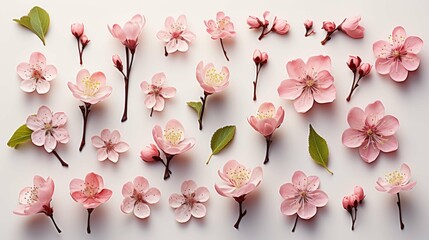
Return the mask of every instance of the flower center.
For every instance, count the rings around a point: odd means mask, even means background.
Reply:
[[[226,74],[222,72],[217,72],[215,68],[210,68],[212,69],[207,70],[205,78],[205,82],[209,85],[213,87],[214,87],[218,86],[222,84],[225,78]]]
[[[195,193],[190,194],[192,195],[183,195],[185,199],[185,204],[186,204],[192,207],[196,202],[197,204],[197,201],[195,199]]]
[[[160,87],[152,85],[152,91],[155,95],[159,95],[160,91],[161,91],[162,87]]]
[[[262,119],[273,118],[274,114],[274,110],[272,109],[269,110],[264,112],[261,112],[259,110],[256,117],[259,119]]]
[[[385,178],[387,182],[392,185],[400,185],[403,181],[405,177],[405,175],[404,174],[399,172],[395,170],[394,172],[387,174]]]
[[[36,69],[34,69],[32,73],[32,78],[36,79],[37,81],[45,78],[43,76],[41,72],[42,71],[40,71]]]
[[[307,75],[306,80],[305,79],[306,86],[311,88],[315,83],[314,79]]]
[[[221,19],[217,21],[218,28],[221,30],[224,30],[225,26],[230,23],[229,22],[229,21],[225,19]]]
[[[39,187],[33,186],[30,190],[25,193],[24,201],[25,199],[27,203],[27,204],[31,205],[35,203],[39,200],[38,193],[38,191]]]
[[[91,96],[93,97],[98,91],[100,87],[100,82],[94,80],[90,78],[84,78],[82,82],[84,86],[84,94],[87,96]]]
[[[367,132],[368,137],[369,136],[373,135],[373,133],[374,133],[372,129],[368,129]]]
[[[227,173],[227,175],[233,185],[238,188],[243,186],[244,185],[249,181],[251,172],[247,169],[242,166],[239,166],[235,169],[229,170]]]
[[[85,183],[85,188],[82,190],[81,191],[84,195],[88,197],[92,197],[96,195],[98,191],[98,188],[97,188],[91,184],[90,184],[86,182]]]
[[[184,132],[179,129],[169,128],[164,130],[164,137],[169,143],[173,145],[177,145],[181,140]]]

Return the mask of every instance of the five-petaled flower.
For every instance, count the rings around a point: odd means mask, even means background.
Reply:
[[[128,214],[133,212],[136,217],[142,219],[146,218],[150,216],[150,209],[149,204],[156,204],[160,199],[161,195],[160,190],[154,187],[150,188],[149,183],[147,179],[141,176],[136,176],[132,183],[131,181],[124,184],[122,190],[122,194],[124,198],[121,205],[121,212]]]
[[[182,183],[181,188],[181,194],[173,193],[169,198],[169,206],[175,209],[175,215],[176,221],[180,223],[184,223],[190,220],[191,216],[198,218],[203,218],[206,214],[206,207],[203,203],[209,200],[210,195],[209,190],[205,187],[197,187],[196,183],[192,180],[187,180]]]
[[[163,111],[165,103],[165,99],[172,98],[176,95],[176,88],[172,87],[165,86],[164,83],[166,79],[165,73],[161,72],[156,74],[152,78],[152,83],[150,84],[144,80],[140,85],[140,86],[144,94],[148,94],[144,102],[147,108],[151,110],[150,116],[152,116],[154,110],[157,111]]]
[[[331,70],[331,60],[329,56],[311,56],[305,64],[301,58],[288,62],[286,66],[290,79],[282,81],[277,90],[280,97],[289,100],[294,100],[294,107],[297,112],[304,113],[311,109],[314,101],[321,103],[329,103],[334,101],[336,97],[336,87],[333,85],[334,79],[330,72]]]
[[[206,31],[210,34],[212,39],[215,40],[220,40],[221,46],[225,57],[229,62],[229,59],[226,53],[226,51],[224,47],[223,40],[235,37],[236,33],[234,29],[234,25],[231,21],[230,17],[225,15],[225,13],[221,11],[219,11],[216,15],[216,20],[212,20],[212,19],[207,21],[205,20],[204,22],[207,28]]]
[[[129,145],[125,142],[121,140],[120,132],[117,130],[112,131],[112,132],[108,129],[103,129],[100,136],[93,136],[91,139],[93,146],[98,149],[97,152],[97,158],[99,161],[103,161],[107,159],[115,163],[119,160],[119,153],[125,152],[129,150]]]
[[[47,65],[45,56],[39,52],[33,52],[30,57],[29,63],[24,62],[19,64],[17,67],[17,73],[22,80],[20,87],[23,91],[28,92],[33,92],[35,91],[39,94],[43,94],[47,93],[50,89],[50,83],[57,75],[57,69],[52,65]]]
[[[317,212],[317,207],[322,207],[326,205],[328,201],[328,197],[326,193],[319,189],[319,184],[320,182],[318,176],[306,176],[306,174],[301,171],[296,171],[292,177],[292,183],[286,183],[281,186],[279,192],[284,200],[281,205],[281,212],[285,215],[292,215],[297,214],[295,223],[292,232],[295,230],[298,218],[305,219],[309,219],[313,217]]]
[[[423,40],[416,36],[407,36],[405,29],[400,26],[396,26],[393,30],[391,37],[391,43],[383,40],[378,41],[373,44],[373,52],[377,59],[375,63],[375,68],[378,73],[384,75],[390,74],[389,75],[391,79],[397,82],[401,82],[406,80],[409,71],[415,71],[419,67],[420,59],[417,54],[420,52],[423,45]]]
[[[186,52],[189,48],[188,42],[190,43],[196,39],[196,35],[192,32],[187,29],[187,20],[185,15],[180,15],[176,21],[174,21],[174,18],[170,16],[166,18],[165,23],[165,30],[162,30],[157,33],[157,38],[165,43],[165,56],[168,56],[169,53],[173,53],[177,51]]]
[[[380,152],[391,152],[398,149],[398,143],[395,134],[399,127],[399,123],[398,119],[391,115],[385,115],[385,110],[383,104],[379,101],[375,101],[374,103],[370,104],[363,110],[357,107],[352,108],[349,112],[347,118],[350,128],[345,130],[342,136],[342,143],[349,148],[359,148],[359,152],[361,157],[365,162],[370,163],[376,160]]]

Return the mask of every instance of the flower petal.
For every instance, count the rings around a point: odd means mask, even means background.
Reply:
[[[279,192],[282,197],[282,198],[287,199],[294,198],[292,197],[297,196],[298,192],[294,185],[291,183],[286,183],[280,186]]]
[[[117,143],[114,147],[114,151],[118,153],[122,153],[128,151],[129,149],[129,145],[127,143],[123,142],[121,142]]]
[[[156,111],[161,111],[163,110],[165,105],[165,101],[163,97],[158,95],[157,97],[156,95],[156,103],[153,108]]]
[[[65,113],[63,112],[57,112],[53,115],[52,120],[52,125],[58,127],[63,126],[65,125],[67,121],[67,117]]]
[[[92,145],[96,148],[100,148],[105,147],[105,144],[103,140],[98,136],[93,136],[91,139]]]
[[[177,39],[177,50],[181,52],[186,52],[189,48],[189,46],[187,42],[181,39]]]
[[[172,37],[170,33],[163,30],[162,30],[158,32],[156,36],[157,36],[158,39],[162,41],[167,43],[168,42],[172,39]]]
[[[397,118],[391,115],[386,115],[378,121],[377,126],[377,133],[382,135],[383,136],[390,136],[394,134],[395,134],[399,127],[399,122]]]
[[[361,130],[364,128],[365,124],[365,112],[361,109],[357,107],[353,107],[349,112],[347,116],[347,121],[351,128],[357,130]]]
[[[350,128],[344,131],[342,135],[342,143],[347,147],[352,148],[356,148],[361,146],[367,137],[368,136],[364,133],[360,131]]]
[[[40,120],[35,115],[31,115],[27,118],[26,123],[27,127],[32,130],[34,131],[43,129],[44,127],[44,123]]]
[[[392,34],[392,40],[394,45],[397,46],[402,45],[407,37],[405,29],[401,26],[398,26],[394,28]]]
[[[69,139],[70,139],[68,131],[64,128],[57,128],[53,130],[51,130],[51,133],[56,141],[65,144],[63,143],[68,143]]]
[[[43,74],[46,81],[50,81],[54,79],[57,75],[57,70],[55,66],[51,65],[47,65],[44,70],[44,74]]]
[[[316,84],[318,89],[322,88],[324,89],[329,87],[333,85],[334,79],[332,75],[331,75],[329,71],[325,70],[323,70],[318,73],[315,79]]]
[[[186,199],[185,199],[183,195],[175,193],[173,193],[169,198],[169,206],[173,208],[177,208],[181,206],[183,204],[184,204]]]
[[[313,96],[310,90],[307,89],[302,92],[302,93],[294,102],[294,107],[296,111],[300,113],[304,113],[311,109],[314,101]]]
[[[400,59],[403,61],[401,62],[404,68],[409,71],[414,71],[419,67],[420,61],[419,57],[415,54],[411,53],[408,53]]]
[[[129,181],[130,182],[125,183],[122,188],[122,194],[124,198],[133,196],[134,191],[134,187],[133,183]]]
[[[71,193],[75,192],[79,192],[84,189],[84,184],[85,186],[84,180],[80,179],[72,179],[69,186],[70,190]]]
[[[183,205],[176,209],[175,212],[175,217],[176,221],[180,223],[184,223],[188,221],[191,217],[191,207],[187,204],[183,204]]]
[[[23,62],[18,65],[16,71],[20,78],[24,80],[28,80],[32,78],[32,71],[30,65],[30,64]]]
[[[36,85],[36,89],[37,93],[42,94],[46,94],[50,89],[50,83],[48,81],[44,80],[40,80],[38,81],[37,81]]]
[[[56,148],[57,142],[53,136],[50,133],[45,136],[45,141],[44,146],[45,150],[49,153],[51,152]]]
[[[375,67],[376,71],[380,74],[385,75],[389,73],[392,65],[394,65],[394,64],[393,60],[389,58],[387,59],[381,58],[377,58],[376,62],[375,63]]]
[[[184,181],[181,186],[181,193],[185,196],[190,196],[195,193],[195,191],[197,187],[196,183],[192,180],[186,180],[188,181]]]
[[[109,200],[112,194],[112,191],[108,189],[102,189],[95,197],[97,201],[100,201],[98,202],[103,203]]]
[[[365,140],[361,146],[360,145],[359,152],[361,157],[365,162],[370,163],[376,160],[380,152],[380,151],[376,146],[375,144],[368,143],[368,140]]]
[[[316,206],[308,203],[304,203],[299,209],[297,213],[300,218],[305,219],[309,219],[313,217],[316,214],[317,210]]]
[[[403,66],[401,62],[397,61],[391,65],[391,66],[389,74],[392,79],[393,80],[397,82],[401,82],[405,81],[408,75],[408,70]]]
[[[195,190],[195,194],[194,199],[195,200],[199,202],[205,202],[209,199],[210,195],[210,194],[209,190],[205,187],[199,187]]]
[[[319,103],[329,103],[334,101],[336,97],[336,89],[334,85],[332,85],[326,89],[320,88],[313,92],[314,101],[318,102]]]
[[[165,48],[166,47],[167,54],[168,53],[172,53],[177,51],[178,50],[178,46],[177,41],[176,39],[172,39],[166,44]]]
[[[194,203],[191,209],[191,214],[196,218],[201,218],[205,216],[206,214],[206,209],[205,205],[204,205],[201,203]]]
[[[331,70],[331,60],[329,56],[325,56],[319,55],[317,56],[313,56],[309,58],[307,62],[306,67],[307,74],[314,72],[318,73],[324,70],[328,71],[329,73]],[[304,77],[306,76],[301,76]]]
[[[46,124],[51,124],[52,118],[52,112],[49,108],[45,106],[41,106],[38,110],[37,114],[37,118],[39,119]]]
[[[139,193],[144,193],[148,190],[149,186],[149,183],[147,179],[141,176],[137,176],[133,181],[134,189]]]
[[[107,159],[108,158],[108,154],[106,149],[107,148],[103,147],[97,150],[97,160],[99,161],[103,161]]]
[[[139,201],[135,204],[134,209],[134,215],[139,218],[142,219],[146,218],[150,216],[150,209],[148,205],[140,201]]]
[[[383,152],[389,152],[396,151],[398,148],[398,142],[396,137],[394,136],[387,136],[386,138],[385,136],[383,142],[376,142],[376,144],[377,148],[381,150]]]
[[[152,91],[151,90],[149,83],[145,81],[142,81],[140,85],[140,87],[142,90],[144,94],[148,94]]]
[[[324,192],[318,189],[315,190],[308,193],[308,195],[309,203],[317,207],[322,207],[326,205],[328,201],[328,195]]]
[[[118,162],[119,158],[119,153],[118,153],[114,150],[109,150],[111,151],[107,151],[108,157],[109,160],[115,163]]]
[[[299,211],[297,210],[301,207],[300,206],[298,199],[290,198],[286,199],[281,203],[281,205],[280,209],[283,214],[288,216],[293,215]]]
[[[286,64],[286,68],[290,79],[300,79],[306,76],[306,66],[303,60],[299,58],[291,61],[290,61]]]
[[[144,103],[148,109],[150,109],[154,107],[156,103],[156,98],[154,94],[149,94],[145,99]]]
[[[160,90],[159,94],[164,98],[170,98],[174,97],[176,92],[176,88],[172,87],[164,87]]]
[[[306,190],[307,186],[307,177],[305,173],[301,171],[297,170],[299,171],[295,171],[292,177],[292,183],[294,186],[300,190]]]
[[[421,38],[414,36],[411,36],[407,37],[404,43],[404,49],[408,52],[407,54],[413,53],[414,54],[418,54],[420,51],[423,45],[423,41]]]
[[[374,55],[378,58],[386,59],[387,58],[391,55],[392,49],[392,47],[390,43],[381,39],[373,44],[373,51]]]
[[[135,202],[136,202],[135,198],[127,197],[125,197],[122,202],[121,205],[121,211],[124,213],[128,214],[132,212],[133,212]]]
[[[146,193],[145,193],[143,197],[144,201],[145,201],[149,204],[154,204],[158,202],[159,202],[161,196],[161,192],[156,188],[152,188],[148,189]]]
[[[112,137],[111,133],[109,129],[103,129],[100,135],[102,140],[106,142],[109,142],[110,141]]]
[[[43,145],[45,142],[46,131],[43,129],[39,129],[41,130],[37,130],[33,132],[32,131],[31,137],[32,143],[36,145],[37,146],[43,146]]]
[[[384,106],[381,102],[381,101],[378,100],[373,103],[369,104],[365,109],[366,121],[369,125],[374,126],[378,123],[379,120],[383,118],[385,111]]]
[[[411,174],[411,170],[409,166],[405,163],[403,163],[402,165],[401,163],[400,173],[403,174],[404,178],[404,182],[408,182],[410,178]]]
[[[25,91],[23,92],[29,92],[27,93],[34,92],[36,90],[37,86],[37,81],[34,79],[26,79],[28,80],[23,80],[20,85],[21,90]]]
[[[33,52],[30,57],[29,64],[36,67],[37,68],[44,69],[46,65],[46,59],[44,55],[42,53],[38,52]]]

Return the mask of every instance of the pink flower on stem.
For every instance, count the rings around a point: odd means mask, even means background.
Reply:
[[[103,72],[96,72],[91,75],[87,69],[83,69],[78,72],[76,79],[76,85],[68,81],[68,86],[74,97],[79,100],[85,104],[79,106],[83,117],[83,131],[81,143],[79,149],[80,152],[85,144],[86,127],[89,113],[91,110],[91,106],[97,103],[106,99],[110,95],[112,91],[112,87],[106,85],[106,78]]]
[[[353,73],[353,81],[350,92],[347,98],[346,97],[346,101],[350,101],[353,93],[359,85],[360,80],[364,77],[370,73],[372,66],[368,63],[362,63],[361,57],[357,56],[349,56],[347,63],[348,66]]]
[[[122,194],[124,198],[121,205],[121,211],[126,214],[133,212],[137,218],[144,219],[150,216],[150,209],[149,205],[155,204],[160,201],[161,193],[156,187],[149,188],[149,183],[147,179],[141,176],[137,176],[131,183],[131,181],[124,184],[122,190]]]
[[[185,15],[180,15],[176,21],[174,21],[174,18],[170,16],[166,18],[165,23],[165,30],[162,30],[157,33],[157,38],[166,43],[164,48],[166,57],[169,53],[173,53],[177,51],[186,52],[189,48],[188,44],[196,39],[196,35],[192,32],[187,29],[187,20]]]
[[[87,233],[89,234],[91,233],[90,224],[90,217],[93,210],[110,199],[112,192],[111,190],[104,188],[103,177],[92,172],[86,175],[85,180],[79,179],[73,179],[70,183],[70,194],[74,201],[82,204],[84,208],[86,208],[88,212],[87,227]]]
[[[165,74],[162,72],[155,74],[152,78],[152,83],[150,84],[144,80],[140,85],[140,86],[144,94],[148,94],[145,100],[145,104],[148,109],[151,109],[150,116],[151,118],[154,111],[163,111],[165,103],[165,99],[172,98],[176,95],[176,88],[172,87],[168,87],[164,85],[166,78]]]
[[[97,152],[97,158],[99,161],[103,161],[107,159],[115,163],[119,160],[119,153],[125,152],[129,150],[129,146],[125,141],[121,141],[121,137],[119,131],[115,130],[111,132],[109,129],[103,129],[100,136],[93,136],[91,139],[93,146],[98,149]]]
[[[54,210],[50,205],[54,191],[54,184],[53,180],[49,176],[46,180],[40,176],[36,175],[33,179],[33,186],[29,187],[26,187],[20,191],[19,198],[19,204],[13,213],[17,215],[28,216],[33,215],[38,213],[42,213],[49,217],[52,221],[58,233],[62,233],[60,229],[57,225],[55,221],[53,216]]]
[[[405,229],[404,228],[404,224],[402,220],[402,216],[400,196],[400,192],[404,191],[408,191],[415,187],[416,183],[415,181],[410,181],[411,176],[411,172],[410,168],[407,164],[403,163],[401,166],[400,171],[394,171],[390,173],[385,175],[385,178],[378,178],[375,188],[381,192],[385,192],[391,194],[396,194],[398,199],[397,204],[399,210],[400,226],[401,230]]]
[[[288,74],[290,78],[281,82],[281,83],[277,90],[280,97],[289,100],[294,100],[294,107],[297,112],[304,113],[311,109],[314,101],[321,103],[329,103],[334,101],[336,97],[336,87],[333,85],[334,79],[330,72],[331,70],[331,60],[329,56],[319,56],[310,57],[305,64],[301,58],[288,62],[286,66]]]
[[[365,28],[359,25],[361,18],[360,16],[354,16],[356,17],[351,17],[344,19],[342,23],[340,25],[336,26],[334,22],[330,22],[324,20],[322,29],[323,29],[327,32],[326,36],[324,40],[322,40],[321,44],[324,45],[331,39],[331,35],[337,31],[339,31],[343,32],[350,37],[355,39],[359,39],[364,37],[364,34]]]
[[[398,119],[391,115],[385,115],[385,110],[383,104],[379,101],[375,101],[374,103],[370,104],[363,110],[357,107],[352,108],[349,112],[347,118],[350,127],[343,132],[342,138],[342,142],[346,147],[353,148],[359,148],[359,152],[361,157],[365,162],[370,163],[376,160],[380,152],[391,152],[398,149],[398,143],[395,134],[399,127],[399,123]]]
[[[47,93],[50,89],[50,83],[57,75],[57,69],[52,65],[46,65],[46,58],[42,53],[38,52],[33,52],[30,57],[29,63],[24,62],[19,64],[17,67],[17,73],[22,80],[20,87],[23,91],[30,93],[35,91],[39,94],[43,94]]]
[[[249,124],[258,132],[264,136],[266,140],[267,145],[266,146],[266,153],[264,163],[266,165],[269,161],[269,152],[270,146],[272,142],[271,137],[275,130],[280,127],[284,119],[284,111],[281,106],[276,110],[273,104],[269,102],[264,102],[266,103],[261,104],[259,108],[256,116],[250,116],[248,119]]]
[[[229,160],[224,166],[222,171],[218,170],[218,174],[223,181],[227,185],[219,185],[215,184],[215,188],[218,193],[219,194],[224,197],[234,198],[234,199],[239,205],[239,216],[234,226],[237,230],[242,218],[246,215],[247,211],[246,209],[243,213],[242,204],[246,198],[247,193],[248,194],[257,188],[261,182],[263,178],[263,172],[261,167],[257,167],[252,170],[247,168],[239,163],[235,160]]]
[[[118,24],[114,24],[112,27],[108,26],[109,30],[113,37],[119,40],[123,44],[125,48],[126,62],[126,68],[124,72],[123,69],[120,69],[115,65],[124,78],[125,86],[125,90],[124,111],[121,119],[121,123],[127,120],[128,104],[128,99],[129,85],[130,75],[132,68],[136,48],[138,44],[138,39],[143,28],[145,24],[145,17],[137,13],[130,21],[126,22],[122,29]]]
[[[363,188],[360,186],[355,186],[353,194],[344,196],[342,200],[342,204],[344,209],[347,210],[351,217],[352,223],[351,231],[352,230],[353,232],[355,224],[357,216],[357,209],[358,205],[362,202],[365,197]]]
[[[195,138],[185,138],[184,128],[180,122],[176,118],[168,121],[164,129],[164,130],[158,125],[154,126],[152,132],[153,138],[158,148],[162,150],[166,158],[166,163],[161,159],[165,166],[164,180],[169,179],[171,172],[169,168],[170,163],[174,156],[185,152],[191,149],[195,144]]]
[[[253,85],[254,89],[253,94],[253,100],[256,101],[256,89],[260,71],[262,67],[262,66],[266,64],[268,59],[268,55],[266,52],[262,52],[258,49],[255,49],[253,55],[253,61],[255,62],[256,68],[256,74],[255,81],[253,81]]]
[[[317,212],[317,207],[322,207],[326,205],[328,201],[328,197],[326,193],[319,189],[319,177],[315,176],[306,176],[306,174],[301,171],[296,171],[292,177],[292,183],[286,183],[281,186],[279,192],[284,200],[281,205],[281,212],[285,215],[290,216],[296,214],[296,218],[294,226],[291,232],[294,232],[299,218],[304,219],[309,219],[313,217]]]
[[[202,123],[205,107],[206,101],[208,96],[215,93],[221,92],[226,89],[229,84],[229,79],[230,73],[228,67],[224,66],[222,67],[221,71],[217,71],[213,64],[211,63],[204,65],[203,61],[200,61],[196,69],[196,77],[198,82],[204,91],[204,97],[200,97],[202,104],[201,112],[198,119],[199,125],[199,129],[202,130]]]
[[[207,28],[206,31],[210,34],[212,39],[215,40],[219,39],[221,44],[221,45],[225,58],[229,61],[226,51],[224,47],[223,40],[235,37],[236,33],[234,29],[234,24],[231,22],[230,17],[225,15],[224,12],[220,11],[216,14],[216,20],[211,19],[207,21],[205,20],[204,22]]]
[[[181,188],[181,194],[173,193],[169,198],[169,204],[175,211],[175,217],[177,222],[182,223],[188,222],[192,216],[196,218],[203,218],[206,214],[206,207],[204,203],[209,200],[210,195],[209,190],[205,187],[197,187],[196,183],[192,180],[187,180],[182,183]]]
[[[374,43],[373,46],[373,52],[376,57],[375,68],[378,73],[384,75],[390,74],[389,75],[391,79],[397,82],[401,82],[406,80],[409,71],[415,71],[419,67],[420,59],[417,54],[421,51],[423,44],[423,40],[416,36],[407,36],[405,29],[400,26],[394,28],[389,42],[381,40]]]
[[[286,20],[278,18],[277,15],[274,19],[272,27],[268,30],[269,22],[267,18],[270,13],[269,11],[265,11],[263,14],[263,21],[258,18],[254,16],[249,16],[247,20],[247,24],[249,25],[250,29],[257,29],[262,28],[262,30],[261,34],[258,39],[260,40],[271,32],[274,32],[279,34],[280,35],[284,35],[288,33],[290,28],[290,26],[287,22]]]
[[[152,162],[158,160],[156,159],[160,159],[160,153],[158,149],[155,144],[150,144],[150,145],[145,147],[145,149],[141,150],[140,155],[140,157],[143,161],[148,162]]]
[[[286,20],[275,17],[272,28],[271,32],[272,31],[279,34],[279,35],[283,35],[287,34],[290,28],[290,26],[287,22]]]
[[[313,21],[308,19],[309,20],[304,21],[304,26],[306,30],[305,37],[307,37],[316,33],[315,32],[312,28],[313,28]]]
[[[64,144],[69,142],[70,137],[65,125],[67,121],[67,117],[64,112],[60,112],[54,113],[46,106],[41,106],[38,110],[37,115],[31,115],[27,118],[26,123],[27,127],[32,130],[31,137],[32,142],[37,146],[44,146],[46,152],[54,154],[60,162],[63,167],[68,167],[68,164],[62,160],[62,159],[59,155],[55,150],[58,142]]]
[[[83,52],[85,48],[90,41],[86,35],[84,33],[84,24],[82,23],[73,23],[71,26],[71,31],[72,33],[75,37],[77,41],[78,50],[80,62],[80,65],[84,64],[83,63],[83,58],[82,60],[83,55]]]

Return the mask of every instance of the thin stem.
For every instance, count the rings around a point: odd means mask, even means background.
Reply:
[[[305,37],[307,37],[313,34],[315,34],[315,31],[311,29],[307,29],[306,32]]]
[[[352,218],[352,230],[354,230],[355,223],[357,218],[357,207],[358,206],[354,207],[354,218]]]
[[[342,24],[344,23],[346,19],[344,19],[340,25],[335,28],[332,32],[327,32],[325,39],[320,43],[323,45],[324,45],[331,39],[331,35],[337,31],[340,30],[338,31],[342,31],[341,28]]]
[[[62,232],[60,228],[58,226],[54,219],[53,214],[53,208],[49,206],[51,205],[49,204],[47,205],[42,205],[43,209],[42,213],[43,213],[51,219],[58,233],[61,233]]]
[[[85,144],[85,139],[87,124],[88,117],[90,110],[91,104],[89,103],[84,103],[84,105],[80,105],[79,107],[82,113],[83,119],[83,130],[81,142],[79,149],[79,151],[83,151],[82,150]]]
[[[355,220],[353,216],[353,208],[348,208],[347,211],[349,212],[352,222],[351,230],[353,231],[354,229]]]
[[[245,199],[245,195],[241,195],[243,196],[237,197],[234,199],[238,202],[239,206],[239,216],[235,224],[234,223],[234,228],[239,229],[239,225],[243,217],[246,215],[247,211],[248,210],[244,210],[243,212],[242,204]]]
[[[121,122],[123,122],[127,120],[127,116],[128,100],[129,79],[129,67],[130,63],[129,54],[129,50],[126,46],[125,48],[126,56],[126,65],[127,73],[125,79],[124,77],[125,87],[125,95],[124,106],[124,110],[123,115],[121,119]]]
[[[87,223],[87,233],[90,234],[91,234],[90,219],[92,211],[93,213],[94,208],[90,208],[86,210],[88,211]]]
[[[266,139],[266,152],[265,159],[263,163],[263,164],[267,164],[269,161],[269,152],[272,141],[271,139],[271,135],[269,136],[267,136]]]
[[[353,71],[353,82],[351,86],[350,92],[347,98],[346,97],[346,101],[350,101],[352,95],[356,87],[355,88],[356,80],[356,71]]]
[[[271,28],[269,31],[265,32],[267,28],[267,26],[263,26],[263,29],[260,36],[259,36],[258,40],[262,40],[262,38],[269,34],[272,30]]]
[[[84,64],[83,63],[82,56],[83,52],[83,48],[81,51],[80,43],[81,45],[80,40],[79,38],[75,38],[77,39],[78,53],[79,53],[80,65]]]
[[[152,106],[150,113],[150,117],[152,117],[154,109]]]
[[[164,54],[166,58],[168,55],[168,53],[166,47],[164,47]]]
[[[295,221],[292,231],[292,232],[296,232],[295,231],[297,225],[298,219],[299,217],[297,213]]]
[[[224,55],[227,60],[228,62],[229,60],[229,59],[227,55],[226,51],[224,47],[223,40],[221,37],[220,40],[221,45]]]
[[[256,89],[258,81],[259,75],[262,65],[260,64],[256,64],[256,74],[255,81],[253,83],[253,88],[254,86],[253,93],[253,101],[256,101],[257,97],[256,96]]]
[[[68,167],[69,165],[64,161],[63,160],[55,150],[54,149],[51,153],[55,155],[55,156],[59,161],[63,167]]]
[[[397,204],[399,212],[400,226],[401,230],[405,229],[404,228],[404,224],[402,218],[401,202],[400,198],[400,194],[398,192],[397,195],[397,200],[398,198]]]
[[[49,216],[53,223],[58,233],[61,233],[62,232],[60,228],[58,226],[53,216],[54,215],[49,215]]]
[[[173,158],[175,155],[164,154],[166,155],[166,162],[167,162],[165,166],[164,179],[165,180],[169,178],[171,174],[171,172],[169,168],[170,163]]]
[[[161,162],[166,168],[167,166],[163,160],[158,156],[153,156],[155,157],[151,157],[156,161]],[[169,170],[168,171],[171,175],[171,171]]]
[[[202,126],[203,128],[202,124],[203,118],[205,107],[206,102],[208,94],[209,93],[204,92],[204,97],[201,97],[202,105],[201,114],[200,114],[198,122],[199,122],[199,130],[202,130]]]

